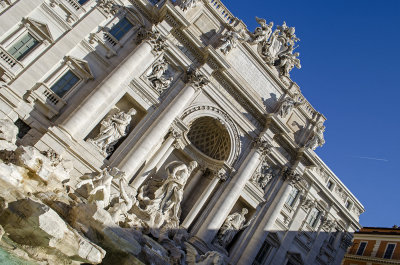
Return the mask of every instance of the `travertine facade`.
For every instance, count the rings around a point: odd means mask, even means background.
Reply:
[[[324,144],[325,117],[313,108],[289,76],[293,68],[301,68],[299,53],[294,50],[299,42],[293,26],[275,24],[256,17],[259,27],[250,29],[230,13],[219,0],[182,0],[177,2],[144,0],[0,0],[0,183],[0,224],[9,240],[1,242],[4,249],[11,239],[18,247],[18,251],[8,249],[15,254],[27,253],[30,259],[54,263],[58,262],[120,264],[295,264],[340,264],[355,230],[360,229],[359,216],[365,209],[313,150]]]

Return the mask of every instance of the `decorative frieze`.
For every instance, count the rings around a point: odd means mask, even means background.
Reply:
[[[263,160],[258,168],[251,178],[250,181],[261,189],[264,190],[265,188],[271,180],[275,177],[277,173],[275,169],[265,160]]]
[[[170,74],[168,71],[168,63],[165,58],[161,58],[154,63],[151,68],[151,71],[147,74],[147,78],[151,83],[154,89],[160,94],[170,87],[171,83],[172,82],[174,78]]]

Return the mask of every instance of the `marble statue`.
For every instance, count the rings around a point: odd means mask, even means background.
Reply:
[[[253,33],[251,34],[251,38],[249,39],[249,43],[252,44],[262,44],[265,42],[267,42],[272,32],[273,22],[270,22],[268,25],[265,19],[261,19],[257,17],[256,16],[256,20],[260,27],[257,27]]]
[[[224,255],[216,251],[209,251],[207,252],[203,255],[199,255],[196,249],[188,243],[185,243],[187,253],[186,258],[186,263],[189,265],[223,265],[227,264],[227,257]]]
[[[232,30],[225,32],[225,33],[221,38],[221,44],[219,47],[220,51],[226,55],[234,48],[236,47],[238,42],[246,39],[244,36],[245,34],[243,29],[242,29],[238,31]]]
[[[196,7],[197,3],[200,0],[181,0],[179,4],[180,8],[185,12],[186,11],[189,9]]]
[[[218,232],[216,240],[216,243],[226,249],[229,244],[230,244],[237,233],[241,230],[249,226],[252,220],[250,220],[246,225],[245,223],[246,219],[245,216],[248,212],[248,208],[243,208],[241,213],[236,212],[228,216],[225,220],[222,226]]]
[[[294,44],[299,40],[294,33],[296,28],[292,27],[288,27],[285,21],[282,26],[277,26],[277,28],[270,36],[269,40],[265,41],[259,48],[258,51],[260,55],[264,60],[268,64],[272,66],[278,64],[280,69],[284,68],[284,72],[281,72],[281,76],[282,75],[289,76],[286,74],[282,74],[283,73],[289,73],[293,66],[300,67],[300,61],[296,58],[300,55],[297,53],[293,54]],[[287,60],[290,56],[291,60]],[[284,60],[284,62],[281,61]]]
[[[167,61],[163,58],[164,59],[159,60],[155,63],[154,63],[152,68],[150,72],[147,76],[148,80],[152,83],[153,87],[160,93],[161,93],[170,86],[171,82],[173,81],[173,77],[167,76],[168,66],[168,65]]]
[[[325,142],[324,136],[325,126],[321,123],[323,122],[319,122],[316,126],[313,134],[309,140],[306,144],[305,147],[314,150],[319,146],[321,147],[323,146]]]
[[[88,200],[90,202],[94,202],[100,208],[105,208],[109,206],[111,198],[111,185],[113,179],[124,178],[125,174],[124,172],[115,167],[112,168],[106,167],[99,174],[93,178],[83,180],[76,185],[77,189],[81,187],[86,184],[90,185],[91,189]]]
[[[278,66],[280,76],[290,77],[290,72],[293,68],[295,65],[298,69],[302,69],[301,68],[300,60],[297,58],[300,54],[296,51],[293,55],[293,50],[294,50],[293,46],[289,46],[289,48],[284,52],[278,55],[279,59],[277,63],[277,68]]]
[[[118,202],[108,209],[108,211],[111,215],[114,222],[114,223],[118,224],[125,221],[125,219],[129,218],[128,213],[131,208],[132,208],[135,198],[132,196],[128,195],[126,191],[124,186],[128,186],[127,185],[125,178],[121,177],[119,180],[119,187],[120,197]]]
[[[101,125],[99,134],[94,138],[87,141],[91,143],[96,146],[103,155],[107,156],[113,152],[114,146],[122,137],[126,136],[132,117],[136,114],[136,110],[132,107],[127,113],[120,111],[114,114],[108,116],[100,122]]]
[[[294,108],[299,106],[303,103],[299,101],[295,101],[292,97],[288,96],[290,97],[286,97],[281,100],[281,104],[278,110],[278,116],[279,114],[282,118],[286,118],[286,116],[290,114]],[[296,93],[294,97],[298,96],[297,95]]]
[[[179,219],[181,211],[180,205],[183,198],[183,191],[186,183],[193,170],[198,166],[197,162],[193,161],[189,163],[189,166],[179,161],[175,161],[168,164],[166,167],[168,177],[158,189],[154,193],[154,199],[144,196],[144,191],[153,188],[148,185],[143,185],[138,194],[138,201],[145,205],[144,209],[138,209],[141,214],[148,214],[148,220],[143,220],[144,226],[150,228],[153,235],[157,237],[160,228],[179,228]]]

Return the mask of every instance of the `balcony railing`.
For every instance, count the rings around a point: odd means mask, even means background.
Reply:
[[[61,98],[50,89],[46,84],[42,83],[38,83],[35,87],[28,92],[27,100],[32,103],[39,101],[44,108],[47,109],[47,113],[44,113],[50,118],[58,114],[62,107],[63,107],[67,104],[66,101]]]

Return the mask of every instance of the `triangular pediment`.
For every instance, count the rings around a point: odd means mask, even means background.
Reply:
[[[50,31],[48,26],[45,24],[29,17],[24,19],[24,23],[28,23],[34,30],[36,32],[42,36],[44,38],[50,42],[53,42],[53,38]]]
[[[66,61],[68,61],[82,73],[86,78],[90,79],[94,78],[94,76],[87,61],[83,60],[70,56],[66,56]]]

